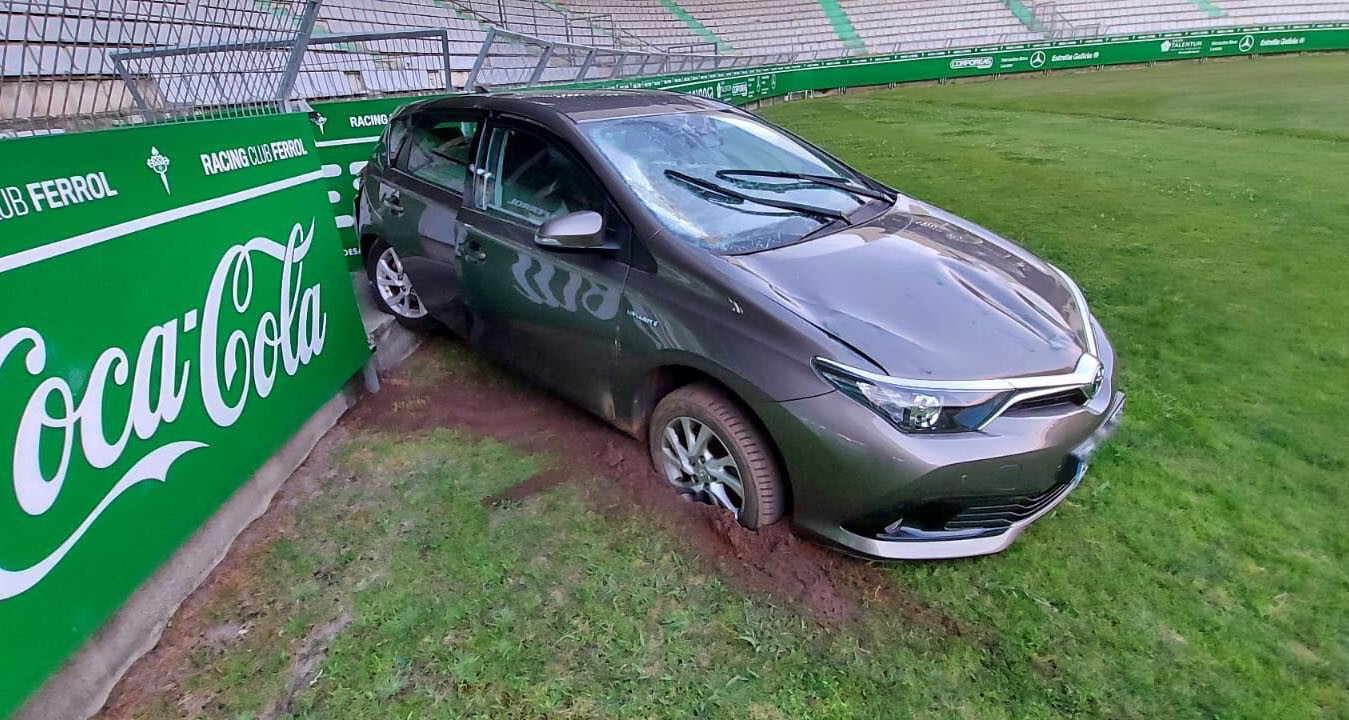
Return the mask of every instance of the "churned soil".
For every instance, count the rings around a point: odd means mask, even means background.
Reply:
[[[708,505],[684,501],[652,467],[645,444],[560,398],[512,378],[484,363],[463,363],[429,381],[418,382],[401,372],[384,380],[382,391],[363,400],[345,419],[351,426],[397,433],[417,433],[444,426],[550,457],[552,466],[504,492],[482,499],[485,504],[518,500],[565,482],[579,485],[592,507],[603,514],[650,525],[685,541],[687,546],[734,585],[802,605],[818,622],[835,625],[857,617],[862,600],[876,601],[911,618],[915,624],[942,633],[968,634],[958,621],[895,588],[873,564],[842,555],[795,536],[786,520],[756,532],[745,529],[728,513]],[[467,353],[455,340],[435,338],[408,360],[405,367],[434,364],[433,357]]]
[[[397,371],[383,378],[381,392],[364,397],[317,446],[308,459],[280,489],[269,510],[239,536],[229,553],[172,618],[156,647],[132,666],[114,690],[99,718],[130,718],[151,698],[174,697],[180,709],[192,714],[194,698],[182,688],[195,654],[227,646],[238,633],[245,632],[251,605],[264,608],[269,600],[251,587],[250,578],[262,555],[276,538],[295,533],[295,514],[336,475],[333,457],[354,433],[377,432],[411,437],[448,427],[471,436],[490,439],[545,457],[549,466],[517,485],[480,500],[486,506],[519,501],[564,483],[573,483],[602,518],[642,523],[676,538],[733,586],[797,605],[823,626],[845,625],[858,618],[864,605],[905,616],[913,626],[936,634],[984,637],[984,633],[929,605],[883,576],[874,564],[848,557],[796,537],[786,521],[756,532],[747,530],[726,512],[708,505],[684,501],[653,469],[644,444],[550,393],[522,382],[487,364],[465,359],[467,352],[456,340],[432,338]],[[327,637],[311,637],[293,663],[292,675],[300,679],[320,660]],[[237,596],[240,621],[213,623],[207,610],[218,597]],[[285,712],[286,699],[269,713]],[[346,618],[341,616],[331,627],[335,633]]]
[[[431,382],[415,382],[397,375],[386,379],[380,392],[366,398],[348,415],[347,422],[360,428],[398,433],[416,433],[446,427],[550,457],[553,466],[500,494],[483,499],[487,503],[521,499],[564,482],[577,483],[592,506],[606,516],[630,518],[672,534],[738,586],[802,604],[818,621],[834,624],[857,616],[859,594],[873,592],[888,584],[869,565],[798,539],[783,522],[758,532],[746,530],[727,513],[708,505],[684,501],[652,468],[646,445],[560,398],[475,363],[465,364]],[[422,362],[456,341],[436,338],[407,361],[410,366]]]

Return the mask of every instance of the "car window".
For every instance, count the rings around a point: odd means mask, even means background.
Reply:
[[[721,171],[740,170],[792,173],[827,177],[852,184],[865,185],[864,178],[810,146],[753,117],[731,112],[710,111],[613,118],[582,123],[580,128],[670,235],[693,245],[721,253],[747,253],[792,244],[821,227],[820,219],[787,209],[748,201],[689,183],[673,172],[741,194],[777,202],[784,201],[847,213],[867,202],[868,198],[835,187],[788,178],[758,177],[744,174],[718,175]]]
[[[408,148],[403,160],[403,169],[414,176],[436,185],[463,194],[466,184],[467,170],[472,158],[472,144],[478,128],[478,122],[459,119],[437,118],[433,116],[413,121],[408,133]]]
[[[385,138],[385,144],[386,158],[390,164],[397,158],[401,149],[403,143],[407,136],[407,123],[405,119],[395,119],[389,126]]]
[[[493,129],[487,148],[485,166],[489,172],[480,187],[479,206],[486,210],[503,214],[531,225],[539,225],[550,219],[581,210],[604,211],[604,195],[585,169],[554,143],[535,133],[512,128]]]

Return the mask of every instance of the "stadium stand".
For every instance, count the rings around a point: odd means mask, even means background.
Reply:
[[[819,2],[815,0],[677,0],[682,7],[737,52],[766,52],[786,50],[806,56],[837,56],[847,52],[843,42],[826,16]]]
[[[1122,2],[1105,2],[1098,0],[1054,0],[1053,5],[1056,11],[1073,23],[1100,24],[1101,34],[1127,34],[1160,31],[1200,29],[1206,27],[1219,27],[1234,24],[1223,11],[1211,3],[1198,3],[1187,0],[1126,0]],[[1208,6],[1214,10],[1206,10],[1203,5]]]
[[[1054,0],[1036,4],[1049,6],[1073,23],[1099,25],[1101,35],[1125,34],[1261,24],[1342,21],[1349,17],[1349,3],[1308,0],[1275,3],[1267,0],[1126,0],[1119,2],[1097,0]]]
[[[306,0],[7,0],[0,7],[0,130],[17,118],[83,116],[95,123],[149,104],[169,109],[275,104],[292,45],[310,16],[314,18],[312,38],[297,68],[293,98],[345,97],[462,88],[469,79],[486,86],[637,75],[721,65],[722,57],[737,65],[860,54],[975,46],[1046,39],[1284,23],[1349,21],[1349,2],[1324,0],[965,0],[765,0],[322,0],[315,15],[305,16]]]
[[[1005,5],[997,0],[970,0],[966,2],[949,2],[945,0],[918,0],[914,2],[896,3],[883,0],[842,0],[842,4],[871,52],[887,52],[898,49],[915,50],[1028,41],[1043,39],[1044,35],[1029,28]]]
[[[1289,23],[1344,22],[1349,16],[1349,2],[1271,2],[1267,0],[1222,0],[1221,5],[1231,21],[1239,25]]]
[[[571,0],[563,0],[567,7],[583,15],[606,16],[613,18],[614,23],[634,35],[645,39],[655,46],[669,49],[712,50],[731,51],[730,45],[716,35],[700,22],[685,12],[671,0]]]

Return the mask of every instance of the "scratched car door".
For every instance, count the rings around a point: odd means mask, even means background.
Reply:
[[[391,175],[398,187],[388,190],[381,188],[381,200],[396,219],[402,243],[395,243],[406,271],[422,301],[433,315],[456,330],[463,330],[464,294],[460,254],[466,231],[459,217],[481,116],[470,112],[435,112],[410,117],[407,139],[403,143]]]
[[[626,257],[629,228],[587,166],[560,141],[543,130],[521,125],[491,124],[481,145],[472,208],[467,203],[462,213],[467,227],[463,266],[471,324],[471,341],[484,351],[599,414],[610,414],[609,381],[616,353],[619,301],[628,270]],[[536,231],[544,221],[580,210],[594,210],[604,215],[607,237],[620,251],[572,251],[545,249],[535,244]]]

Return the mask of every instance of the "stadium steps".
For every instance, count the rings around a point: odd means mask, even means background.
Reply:
[[[731,44],[724,40],[681,6],[676,0],[661,0],[662,5],[673,15],[680,20],[702,41],[715,45],[719,52],[730,52],[734,49]]]
[[[1209,0],[1190,0],[1191,3],[1212,18],[1219,18],[1228,16],[1225,11]]]
[[[1034,32],[1042,33],[1046,30],[1036,16],[1034,10],[1019,0],[1001,0],[1001,3],[1028,29]]]
[[[865,43],[852,24],[846,12],[837,0],[819,0],[821,8],[846,48],[856,53],[865,53],[867,48]]]

